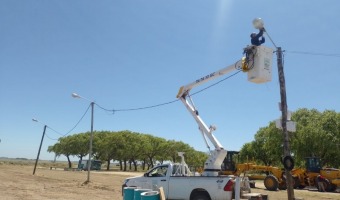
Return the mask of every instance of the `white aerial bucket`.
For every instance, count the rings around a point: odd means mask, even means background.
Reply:
[[[250,60],[247,66],[251,69],[248,72],[248,81],[256,83],[263,83],[268,82],[272,80],[272,65],[273,49],[263,46],[252,46],[252,53],[250,56]]]

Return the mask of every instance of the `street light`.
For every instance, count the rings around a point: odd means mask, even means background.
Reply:
[[[44,126],[43,134],[42,137],[38,152],[34,168],[33,173],[33,175],[35,175],[36,167],[39,159],[41,148],[43,141],[47,126],[48,125],[43,124]],[[32,121],[40,123],[37,119],[32,119]]]
[[[92,149],[93,133],[93,122],[94,116],[93,118],[94,114],[94,103],[95,105],[94,101],[90,101],[90,100],[81,96],[76,93],[72,93],[72,97],[75,98],[81,98],[86,100],[90,102],[91,104],[91,131],[90,138],[89,151],[88,168],[88,174],[86,183],[90,182],[90,173],[91,165]]]

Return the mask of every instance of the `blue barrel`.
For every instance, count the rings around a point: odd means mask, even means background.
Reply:
[[[158,191],[152,191],[150,192],[145,192],[141,193],[141,200],[160,200],[160,196]]]
[[[134,200],[134,190],[138,187],[124,187],[123,198],[123,200]]]
[[[134,200],[141,200],[141,193],[153,191],[150,189],[135,189],[134,192]]]

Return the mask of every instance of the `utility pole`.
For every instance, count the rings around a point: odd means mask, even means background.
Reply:
[[[292,170],[294,166],[294,162],[292,157],[291,156],[289,141],[289,137],[287,127],[287,115],[288,111],[287,106],[286,89],[285,84],[285,80],[283,68],[283,60],[282,51],[281,47],[277,47],[271,38],[268,33],[264,28],[264,23],[262,19],[260,18],[255,18],[253,21],[254,28],[261,30],[264,30],[268,37],[275,47],[276,48],[277,60],[278,72],[280,88],[280,97],[281,95],[280,109],[282,112],[281,124],[283,133],[284,158],[282,160],[285,169],[285,173],[287,190],[288,200],[295,200],[294,194],[294,190],[293,185],[294,185],[293,180],[291,173],[291,169]]]
[[[89,151],[88,168],[88,172],[87,181],[85,182],[89,183],[90,181],[90,174],[92,162],[91,158],[92,156],[92,151],[93,135],[93,129],[94,113],[94,104],[95,104],[92,100],[91,105],[91,125],[90,142]]]
[[[276,50],[277,56],[277,60],[278,72],[280,88],[281,101],[280,106],[282,113],[282,127],[284,139],[284,157],[286,158],[290,158],[290,152],[289,137],[287,129],[287,110],[288,112],[287,106],[286,89],[285,84],[285,80],[283,68],[283,59],[281,47],[277,47],[277,52]],[[291,169],[287,169],[286,165],[285,167],[285,171],[286,181],[287,188],[288,200],[295,200],[294,196],[293,179],[291,173]],[[293,165],[293,162],[288,164]]]
[[[41,149],[42,144],[44,139],[44,136],[46,131],[47,125],[44,125],[44,128],[42,137],[38,152],[34,168],[33,173],[33,175],[35,175],[36,167],[38,162]],[[36,121],[38,120],[34,120],[32,121]]]
[[[88,99],[79,95],[76,93],[72,93],[72,97],[77,98],[81,98],[86,100],[90,102],[91,108],[91,131],[90,136],[89,153],[89,157],[87,165],[88,169],[87,176],[87,180],[83,183],[89,183],[90,181],[90,175],[92,160],[92,150],[93,136],[94,132],[93,134],[94,115],[94,108],[95,102]]]

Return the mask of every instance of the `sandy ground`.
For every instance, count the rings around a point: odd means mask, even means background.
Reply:
[[[33,166],[27,166],[0,164],[0,199],[5,200],[20,200],[18,199],[31,200],[44,199],[49,200],[53,199],[74,200],[101,199],[122,200],[122,190],[121,185],[126,177],[141,175],[141,173],[117,172],[108,172],[104,171],[100,172],[91,172],[90,177],[91,182],[88,184],[83,184],[87,178],[87,172],[81,171],[68,171],[45,168],[37,168],[35,175],[32,175],[33,171]],[[333,200],[340,200],[340,193],[323,193],[305,190],[294,190],[295,196],[307,200],[318,200],[322,199]],[[252,192],[266,194],[268,194],[268,199],[275,200],[287,199],[287,191],[279,191],[273,192],[265,190],[262,183],[256,183],[256,189],[252,189]]]

